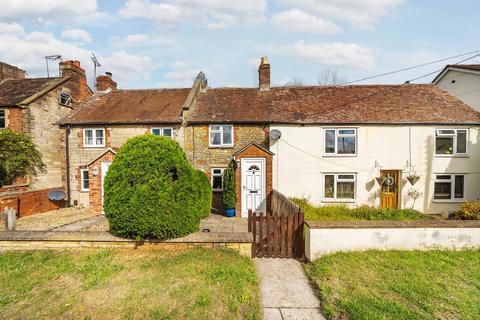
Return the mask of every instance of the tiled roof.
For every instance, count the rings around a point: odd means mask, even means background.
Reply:
[[[85,102],[75,111],[61,121],[61,124],[112,124],[155,123],[181,123],[181,118],[182,108],[191,89],[140,89],[138,90],[117,90],[104,94],[95,95]]]
[[[280,87],[272,88],[268,91],[261,91],[255,88],[230,88],[208,89],[206,93],[202,93],[189,120],[192,123],[288,123],[313,124],[317,123],[326,124],[359,124],[364,123],[387,124],[418,123],[425,124],[480,123],[480,114],[459,100],[433,84],[407,84],[403,85],[362,85],[340,86],[292,87]]]
[[[480,71],[480,64],[458,64],[456,65],[447,65],[446,68],[450,67],[455,68],[464,69],[469,70]]]
[[[62,81],[62,78],[56,78],[37,78],[15,79],[9,79],[4,81],[0,83],[0,106],[6,107],[7,106],[14,106],[35,94],[41,91]]]

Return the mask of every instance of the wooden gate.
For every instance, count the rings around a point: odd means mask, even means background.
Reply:
[[[255,213],[250,210],[248,214],[248,227],[253,236],[252,249],[252,257],[288,258],[303,258],[304,254],[303,223],[304,221],[304,214],[300,211],[293,214],[262,213]]]

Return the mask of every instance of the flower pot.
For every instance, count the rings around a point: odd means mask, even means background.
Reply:
[[[226,216],[229,217],[234,217],[235,215],[235,208],[231,208],[229,209],[225,209]]]
[[[407,179],[410,183],[413,186],[420,178],[421,177],[417,176],[411,175],[413,176],[408,176]]]

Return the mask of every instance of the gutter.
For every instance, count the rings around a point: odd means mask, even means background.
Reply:
[[[70,178],[70,168],[69,147],[69,141],[70,129],[70,125],[67,125],[67,127],[65,133],[66,156],[66,179],[67,203],[67,207],[71,207],[71,199]]]

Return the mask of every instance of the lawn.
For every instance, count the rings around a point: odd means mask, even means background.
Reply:
[[[407,221],[426,219],[427,217],[415,210],[409,209],[383,209],[366,206],[361,206],[354,208],[350,208],[344,205],[327,205],[318,207],[314,206],[304,199],[296,198],[292,198],[291,200],[298,205],[299,205],[304,214],[305,220],[310,221],[344,221],[367,220],[384,220]]]
[[[318,290],[322,303],[324,315],[332,319],[480,319],[480,251],[466,250],[464,251],[371,251],[348,253],[338,253],[323,257],[306,266],[306,272]]]
[[[0,256],[0,319],[260,319],[260,312],[258,292],[258,281],[252,261],[230,250],[214,250],[196,249],[178,255],[166,256],[160,252],[139,250],[135,251],[85,251],[68,253],[48,252],[5,253]]]

